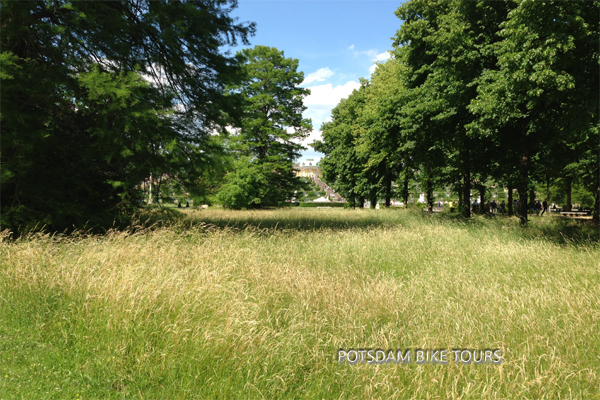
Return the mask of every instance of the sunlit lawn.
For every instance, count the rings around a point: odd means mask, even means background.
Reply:
[[[517,219],[478,217],[466,222],[458,216],[436,215],[400,210],[289,209],[272,211],[232,211],[210,210],[190,211],[166,226],[89,236],[77,233],[69,236],[33,235],[14,242],[5,239],[0,245],[0,398],[141,398],[148,399],[205,398],[396,398],[401,399],[600,398],[600,249],[597,240],[598,228],[556,218],[537,218],[526,228],[520,228]],[[456,364],[451,356],[449,364],[339,364],[338,349],[458,349],[500,349],[503,357],[502,364]]]

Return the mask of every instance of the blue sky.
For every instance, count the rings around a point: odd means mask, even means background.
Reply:
[[[392,45],[392,37],[400,27],[400,21],[394,13],[400,5],[401,1],[371,0],[332,0],[239,0],[238,7],[232,14],[241,22],[248,21],[257,22],[257,34],[250,38],[251,45],[262,45],[274,47],[284,51],[284,56],[299,59],[299,70],[306,74],[303,86],[311,89],[311,95],[305,99],[305,104],[308,108],[304,115],[312,119],[314,130],[308,139],[302,143],[309,148],[303,154],[302,161],[308,158],[318,160],[321,155],[306,145],[320,138],[319,126],[330,117],[330,110],[336,106],[341,99],[346,97],[359,86],[359,77],[368,78],[374,69],[375,62],[387,59]]]

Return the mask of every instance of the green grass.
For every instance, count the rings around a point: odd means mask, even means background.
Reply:
[[[171,223],[95,236],[78,233],[68,236],[33,234],[12,242],[5,235],[0,247],[0,399],[25,398],[95,399],[102,398],[396,398],[401,399],[600,398],[600,248],[595,240],[599,228],[557,218],[539,218],[523,229],[516,219],[477,217],[470,222],[453,215],[428,215],[408,210],[293,209],[270,211],[243,211],[207,210],[165,214]],[[504,360],[501,365],[338,364],[336,356],[339,348],[424,349],[441,348],[502,349]]]

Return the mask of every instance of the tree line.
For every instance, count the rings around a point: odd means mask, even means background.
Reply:
[[[484,203],[485,186],[492,184],[508,188],[508,211],[519,215],[522,223],[527,223],[527,207],[536,184],[557,185],[568,194],[566,208],[570,207],[571,187],[576,183],[584,187],[594,198],[594,219],[598,222],[599,208],[599,67],[599,1],[568,2],[560,1],[453,1],[409,0],[395,12],[402,24],[394,37],[392,58],[379,66],[370,80],[361,80],[361,86],[334,108],[331,121],[322,125],[322,139],[312,146],[326,155],[320,163],[325,179],[351,202],[361,204],[370,199],[372,205],[381,198],[387,206],[395,195],[408,201],[410,182],[417,181],[424,190],[429,210],[433,205],[433,192],[436,187],[449,186],[458,194],[461,211],[465,217],[470,217],[471,189],[478,189]],[[520,200],[520,210],[512,210],[514,188]]]
[[[2,34],[0,38],[1,58],[1,226],[17,233],[37,227],[53,231],[85,226],[91,229],[125,222],[143,204],[145,183],[151,176],[196,196],[202,201],[211,196],[234,208],[278,205],[292,197],[295,189],[302,185],[292,172],[292,163],[302,148],[296,141],[305,137],[312,128],[310,120],[302,119],[303,99],[309,92],[299,86],[304,76],[297,70],[298,60],[286,58],[282,51],[261,45],[235,53],[230,49],[239,44],[247,45],[256,28],[254,23],[241,23],[230,15],[238,3],[234,0],[174,1],[129,0],[102,2],[53,0],[49,1],[0,1]]]

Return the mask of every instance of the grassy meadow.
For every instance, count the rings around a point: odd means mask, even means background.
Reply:
[[[449,214],[432,215],[404,210],[289,209],[268,211],[230,211],[211,209],[170,215],[168,222],[95,236],[76,232],[70,235],[32,234],[14,241],[4,232],[0,246],[0,399],[119,399],[345,398],[422,399],[600,399],[600,254],[598,228],[554,217],[535,218],[527,228],[520,227],[516,218],[475,217],[471,222]],[[354,349],[501,349],[503,360],[500,365],[450,362],[446,365],[338,363],[337,350]]]

